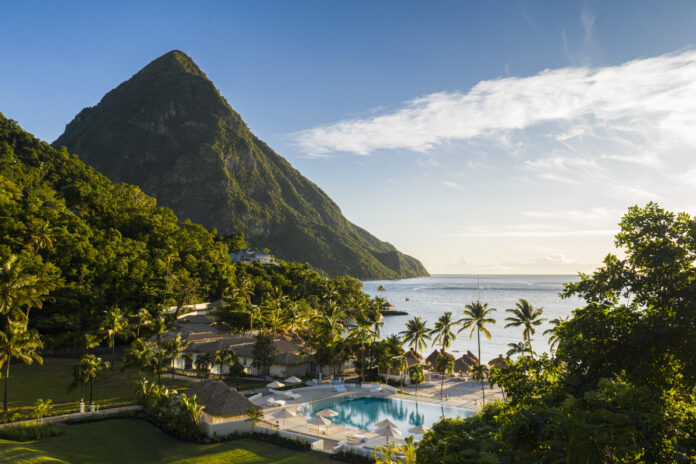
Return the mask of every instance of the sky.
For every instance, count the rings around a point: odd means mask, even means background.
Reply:
[[[431,273],[528,273],[569,274],[592,271],[614,247],[613,236],[627,207],[653,201],[670,210],[696,213],[696,1],[578,1],[438,2],[382,1],[68,2],[0,0],[0,111],[42,139],[52,142],[80,109],[97,104],[103,95],[154,59],[175,48],[190,54],[252,130],[339,204],[346,218],[421,260]]]

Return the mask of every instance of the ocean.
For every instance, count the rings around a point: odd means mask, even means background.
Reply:
[[[513,307],[520,298],[525,298],[535,307],[543,307],[546,322],[537,328],[536,334],[532,338],[532,346],[535,352],[548,352],[548,338],[542,335],[543,331],[550,327],[547,320],[570,315],[575,308],[583,306],[583,300],[576,298],[562,299],[557,295],[563,290],[563,283],[577,281],[578,275],[479,275],[433,275],[429,277],[398,280],[370,281],[363,282],[365,292],[372,296],[382,296],[395,305],[395,309],[407,311],[409,316],[389,316],[384,318],[385,323],[382,329],[382,336],[397,334],[405,328],[406,321],[415,316],[421,316],[431,329],[440,315],[447,311],[453,312],[456,320],[462,319],[464,306],[478,299],[492,307],[498,310],[492,314],[497,323],[489,327],[492,336],[491,341],[482,336],[481,347],[483,361],[487,362],[500,354],[506,355],[509,343],[522,341],[522,328],[504,328],[506,323],[504,319],[510,315],[505,310]],[[470,329],[459,333],[449,351],[458,357],[469,349],[477,355],[476,333],[469,339]],[[383,293],[376,290],[381,284],[387,289]],[[434,347],[423,353],[427,356]]]

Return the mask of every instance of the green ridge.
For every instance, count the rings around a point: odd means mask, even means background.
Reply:
[[[364,279],[418,277],[428,275],[427,270],[418,260],[401,252],[345,219],[337,205],[320,189],[252,133],[207,77],[189,57],[180,51],[172,51],[153,61],[127,81],[105,95],[98,105],[84,109],[67,125],[64,133],[54,142],[54,146],[64,146],[114,181],[134,184],[182,217],[218,230],[222,234],[243,231],[252,247],[271,249],[279,258],[287,261],[308,262],[332,275],[347,274]]]

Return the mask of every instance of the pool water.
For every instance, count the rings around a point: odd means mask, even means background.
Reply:
[[[458,416],[465,417],[472,415],[475,411],[459,408],[442,406],[438,404],[401,399],[377,397],[342,397],[309,403],[303,414],[308,418],[314,416],[320,411],[328,408],[337,412],[338,416],[327,418],[332,422],[339,425],[371,431],[375,431],[375,424],[385,419],[390,419],[396,424],[403,437],[414,435],[407,430],[417,425],[423,425],[429,428],[443,417],[453,418]]]

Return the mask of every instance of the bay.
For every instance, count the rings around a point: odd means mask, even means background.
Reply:
[[[562,291],[564,283],[578,281],[578,275],[433,275],[429,277],[398,280],[370,281],[363,282],[365,292],[372,296],[382,296],[395,305],[395,309],[408,312],[408,316],[387,316],[382,331],[383,336],[397,334],[405,328],[406,320],[418,315],[427,321],[428,327],[432,328],[437,318],[447,311],[453,312],[455,320],[462,319],[464,306],[478,299],[497,310],[492,316],[498,321],[489,328],[492,338],[488,340],[482,336],[481,345],[482,359],[486,362],[500,354],[506,355],[509,343],[522,341],[522,328],[505,328],[505,318],[511,315],[504,310],[513,307],[520,298],[527,299],[534,307],[543,307],[546,322],[537,328],[536,333],[532,338],[532,345],[535,352],[548,352],[548,337],[542,335],[543,331],[551,327],[547,320],[570,315],[574,309],[583,306],[583,301],[577,298],[561,299],[558,294]],[[459,334],[449,351],[458,357],[469,350],[477,354],[476,334],[469,338],[470,329]],[[387,289],[383,293],[376,290],[381,284]],[[431,346],[426,355],[436,348]]]

